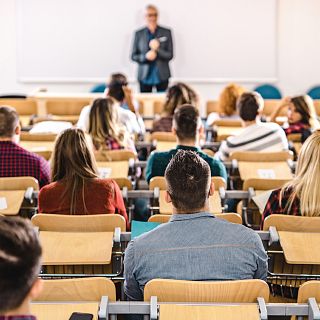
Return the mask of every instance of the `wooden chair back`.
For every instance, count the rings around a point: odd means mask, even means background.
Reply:
[[[24,99],[5,98],[1,98],[0,101],[0,105],[7,105],[15,108],[19,116],[32,115],[38,114],[37,113],[37,104],[35,100],[30,98]]]
[[[153,132],[151,135],[151,140],[170,142],[176,142],[176,136],[171,132]]]
[[[166,181],[164,177],[156,176],[151,179],[149,185],[149,189],[152,190],[157,187],[161,190],[165,190],[167,189],[166,185]],[[220,187],[226,188],[226,181],[221,177],[211,177],[211,180],[214,184],[216,192],[218,191]]]
[[[131,159],[136,159],[136,156],[134,152],[129,150],[111,150],[107,151],[103,151],[102,153],[99,153],[95,154],[96,161],[100,162],[111,161],[128,161]]]
[[[228,281],[191,281],[177,280],[153,279],[147,283],[144,289],[144,300],[149,301],[152,296],[157,296],[159,302],[214,302],[237,303],[252,303],[256,302],[258,297],[264,298],[266,302],[269,300],[269,288],[266,282],[256,279]]]
[[[272,226],[276,227],[277,231],[281,231],[304,232],[320,232],[320,217],[309,217],[295,216],[276,214],[274,214],[267,217],[264,222],[263,229],[265,231],[269,230],[269,227]]]
[[[39,184],[37,180],[33,177],[3,177],[5,178],[0,178],[0,190],[26,190],[30,187],[31,187],[36,191],[40,190],[39,189]]]
[[[286,161],[290,159],[293,159],[293,154],[291,151],[269,152],[244,151],[235,151],[237,152],[233,152],[230,156],[231,159],[234,159],[238,161],[253,162],[273,162]]]
[[[41,301],[45,302],[52,301],[100,301],[102,296],[108,296],[110,301],[116,301],[116,291],[114,283],[110,279],[97,277],[96,278],[66,279],[43,280],[43,288],[39,296],[34,301]]]
[[[281,179],[269,179],[257,178],[254,178],[250,179],[244,180],[243,186],[243,190],[247,191],[250,187],[256,190],[271,190],[275,189],[280,188],[285,184],[291,180]]]
[[[315,298],[319,303],[320,299],[320,281],[308,281],[303,284],[300,287],[298,292],[297,303],[306,303],[308,302],[308,298]]]
[[[214,121],[213,125],[220,127],[242,127],[242,123],[241,120],[222,119],[221,119]]]
[[[206,149],[202,149],[202,153],[203,152],[209,156],[213,157],[215,154],[215,152],[213,150],[205,148]]]
[[[263,115],[267,117],[271,116],[271,115],[276,108],[280,105],[281,100],[277,99],[265,99],[264,102],[264,107],[262,113]],[[287,108],[283,108],[285,109],[282,109],[279,115],[280,116],[286,116],[287,112]]]
[[[318,99],[316,100],[314,100],[314,105],[317,115],[320,116],[320,100]]]
[[[40,231],[67,232],[114,232],[116,227],[120,227],[122,232],[126,231],[126,222],[123,216],[116,214],[108,214],[86,215],[79,215],[47,214],[42,214],[42,213],[33,216],[31,220],[34,225],[38,227]]]
[[[33,134],[26,132],[21,132],[20,139],[22,141],[55,141],[55,140],[57,136],[56,134],[37,134]]]
[[[47,100],[46,104],[46,108],[47,114],[58,115],[74,115],[79,116],[83,107],[91,104],[92,100],[90,99],[75,99],[69,98],[71,99],[59,99]]]
[[[226,220],[230,222],[238,224],[242,224],[242,219],[240,215],[236,213],[223,213],[221,214],[215,214],[215,217],[218,218]],[[166,223],[169,222],[170,218],[170,215],[161,214],[157,214],[149,217],[148,222]]]
[[[132,190],[132,182],[127,178],[113,178],[113,179],[118,185],[120,189],[123,189],[125,186],[128,190]]]
[[[153,104],[153,110],[155,115],[158,114],[158,115],[162,114],[162,113],[164,109],[164,102],[165,101],[155,100]]]
[[[210,113],[215,112],[219,112],[219,102],[216,100],[208,100],[206,104],[206,115],[208,116]]]

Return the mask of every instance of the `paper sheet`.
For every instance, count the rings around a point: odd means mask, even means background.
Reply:
[[[0,210],[4,210],[8,208],[6,198],[4,197],[0,197]]]

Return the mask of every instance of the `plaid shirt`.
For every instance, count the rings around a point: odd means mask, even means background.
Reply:
[[[16,315],[18,316],[0,316],[0,320],[36,320],[36,317],[31,315],[18,315],[20,316]]]
[[[40,188],[42,187],[50,182],[50,170],[48,162],[43,158],[22,148],[15,143],[10,141],[0,141],[0,177],[8,177],[31,176],[35,178],[39,181]]]
[[[280,203],[280,197],[281,189],[277,189],[273,191],[272,191],[263,213],[261,227],[263,227],[263,225],[265,218],[272,214],[278,214],[301,215],[300,206],[300,202],[298,198],[295,198],[293,202],[291,207],[290,212],[287,211],[286,206],[290,197],[291,191],[291,189],[289,189],[285,190]]]
[[[296,122],[298,123],[290,124],[289,124],[288,128],[284,128],[286,135],[297,133],[303,133],[304,130],[309,129],[310,129],[310,126],[301,122]]]

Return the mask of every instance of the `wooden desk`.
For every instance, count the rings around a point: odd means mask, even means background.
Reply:
[[[213,196],[210,196],[209,200],[210,208],[210,212],[213,213],[220,213],[222,212],[221,201],[218,191],[214,192]],[[163,214],[172,214],[172,204],[165,201],[165,192],[164,190],[160,190],[159,203],[160,209],[160,213]]]
[[[259,320],[259,310],[257,304],[238,305],[218,306],[196,306],[184,305],[164,304],[160,304],[159,316],[159,320],[167,320],[171,319],[180,320],[232,320],[236,319],[251,320]]]
[[[108,162],[97,162],[98,170],[99,168],[101,172],[100,176],[103,178],[126,178],[128,177],[129,169],[129,162],[127,161],[112,161]]]
[[[320,233],[289,232],[285,231],[279,231],[280,243],[283,249],[285,258],[287,263],[292,264],[307,264],[320,265],[320,252],[319,248],[320,238]]]
[[[268,178],[285,179],[290,180],[293,176],[287,162],[283,161],[279,162],[251,162],[239,161],[238,165],[239,169],[240,177],[243,180],[254,178]]]
[[[42,303],[40,302],[35,302],[31,304],[31,313],[36,316],[37,320],[68,320],[73,312],[89,313],[94,315],[93,320],[98,320],[97,315],[99,307],[99,302],[87,302],[77,303],[55,302],[51,303],[47,302]]]
[[[19,212],[24,198],[25,190],[0,190],[0,198],[3,197],[6,199],[7,207],[6,209],[0,209],[0,214],[5,215],[17,215]]]
[[[110,264],[113,244],[113,232],[54,232],[40,231],[40,239],[43,249],[43,255],[42,259],[43,265],[72,265],[95,264]]]
[[[172,149],[176,148],[177,144],[177,142],[161,141],[157,141],[156,148],[157,151],[168,151]]]

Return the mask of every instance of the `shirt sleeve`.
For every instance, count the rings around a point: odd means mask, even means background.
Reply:
[[[129,300],[138,301],[142,301],[143,299],[143,294],[141,290],[138,282],[135,277],[135,266],[134,247],[134,243],[135,242],[131,241],[128,246],[125,252],[124,263],[124,291],[127,296]]]
[[[154,153],[152,153],[149,157],[147,162],[145,175],[147,183],[149,184],[151,179],[154,175],[153,171],[154,159]]]
[[[262,242],[260,238],[257,234],[255,234],[256,238],[256,263],[257,267],[254,276],[255,279],[260,279],[265,281],[267,280],[268,266],[268,257],[266,252],[263,246]]]
[[[128,231],[129,229],[129,223],[127,214],[123,198],[119,187],[117,183],[113,180],[112,181],[114,193],[114,201],[115,213],[122,215],[125,218],[126,222],[126,227]]]
[[[276,212],[279,213],[279,201],[280,189],[279,189],[272,191],[272,192],[266,204],[263,214],[262,213],[261,229],[263,229],[263,226],[265,218]]]
[[[212,176],[219,176],[225,179],[225,180],[227,184],[228,178],[227,172],[225,166],[220,160],[214,159],[214,161],[212,165],[211,172],[212,170]]]

